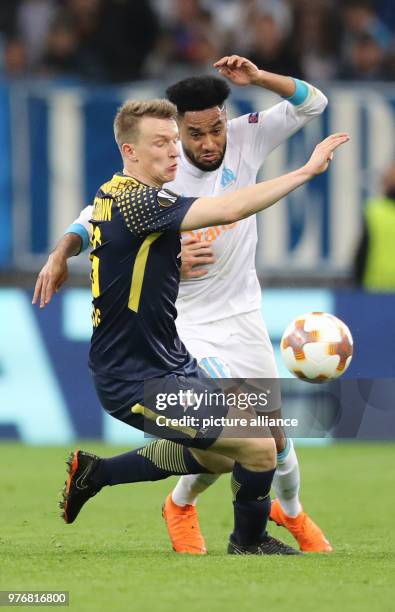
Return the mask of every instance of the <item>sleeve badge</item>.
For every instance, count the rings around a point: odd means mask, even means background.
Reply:
[[[254,113],[250,113],[248,117],[248,123],[254,124],[258,123],[259,119],[259,112],[252,112]]]

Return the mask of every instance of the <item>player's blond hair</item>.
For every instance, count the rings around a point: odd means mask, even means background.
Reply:
[[[124,143],[131,142],[135,142],[139,134],[139,126],[140,120],[144,117],[151,117],[163,119],[176,119],[177,113],[177,107],[167,99],[161,99],[160,98],[147,100],[127,100],[118,110],[114,120],[114,133],[117,144],[120,149]]]

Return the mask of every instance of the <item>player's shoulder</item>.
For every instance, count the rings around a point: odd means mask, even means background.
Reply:
[[[254,131],[262,124],[263,118],[263,111],[256,111],[250,113],[244,114],[232,119],[228,123],[228,131],[229,135],[236,139],[238,137],[242,138]]]
[[[147,186],[144,185],[134,178],[120,173],[115,173],[113,177],[104,183],[100,186],[98,192],[107,196],[115,198],[125,193],[130,193],[136,190],[139,190]]]
[[[251,112],[232,119],[228,123],[228,130],[235,135],[239,134],[243,135],[246,134],[251,134],[251,132],[259,131],[259,128],[265,125],[269,122],[271,122],[276,115],[282,116],[288,109],[294,107],[286,100],[282,100],[264,110]]]
[[[157,199],[160,204],[167,205],[174,204],[181,195],[172,190],[164,187],[159,188],[150,186],[142,183],[133,177],[120,173],[116,173],[112,178],[101,185],[99,189],[101,193],[114,198],[122,200],[127,196],[134,200],[140,200]]]
[[[243,114],[228,121],[228,126],[231,128],[237,127],[241,125],[247,126],[250,125],[255,125],[259,123],[262,115],[263,111],[256,111],[244,114]]]

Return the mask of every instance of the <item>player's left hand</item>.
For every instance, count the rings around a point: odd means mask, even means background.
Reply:
[[[255,83],[258,78],[260,72],[257,66],[246,58],[236,55],[229,56],[226,56],[214,63],[214,67],[217,68],[220,74],[239,86],[247,86]]]
[[[316,146],[310,158],[303,168],[313,177],[324,172],[328,169],[329,163],[332,161],[334,152],[337,148],[346,143],[350,140],[350,134],[343,132],[330,135]]]
[[[181,278],[185,280],[189,279],[200,278],[208,274],[209,270],[205,266],[213,264],[215,260],[212,248],[212,243],[209,241],[201,241],[196,238],[191,238],[182,240],[181,247],[181,259],[182,263],[181,270]]]
[[[32,303],[34,305],[40,300],[40,308],[44,308],[51,300],[55,292],[58,291],[68,278],[68,272],[67,259],[63,257],[58,256],[53,252],[49,257],[47,262],[39,273],[36,283],[33,296]]]

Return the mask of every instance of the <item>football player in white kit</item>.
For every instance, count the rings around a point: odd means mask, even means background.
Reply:
[[[180,145],[180,161],[176,179],[165,186],[178,194],[198,196],[214,196],[256,183],[258,172],[268,154],[312,119],[323,112],[328,101],[321,92],[309,84],[294,78],[277,75],[261,70],[246,58],[234,55],[222,58],[214,65],[222,75],[239,86],[256,85],[279,94],[284,100],[265,111],[256,112],[228,121],[224,104],[231,90],[224,80],[209,76],[185,79],[167,89],[168,98],[177,106],[179,115]],[[181,281],[177,307],[177,328],[183,342],[209,376],[244,378],[278,378],[273,349],[261,313],[261,290],[255,268],[255,254],[257,239],[256,216],[232,224],[188,232],[183,241]],[[298,463],[292,440],[280,436],[277,440],[278,463],[273,485],[277,497],[272,503],[270,519],[290,530],[304,552],[330,552],[332,548],[322,531],[303,510],[299,498],[300,476]],[[218,475],[202,474],[181,477],[165,501],[163,512],[174,551],[204,555],[206,547],[199,525],[196,508],[197,496],[217,480]],[[35,288],[35,299],[41,293],[41,305],[45,305],[67,277],[66,257],[55,262],[52,254],[40,274]],[[71,243],[75,241],[74,253],[88,246],[92,206],[88,206],[68,229],[54,253],[58,255],[72,252]]]

